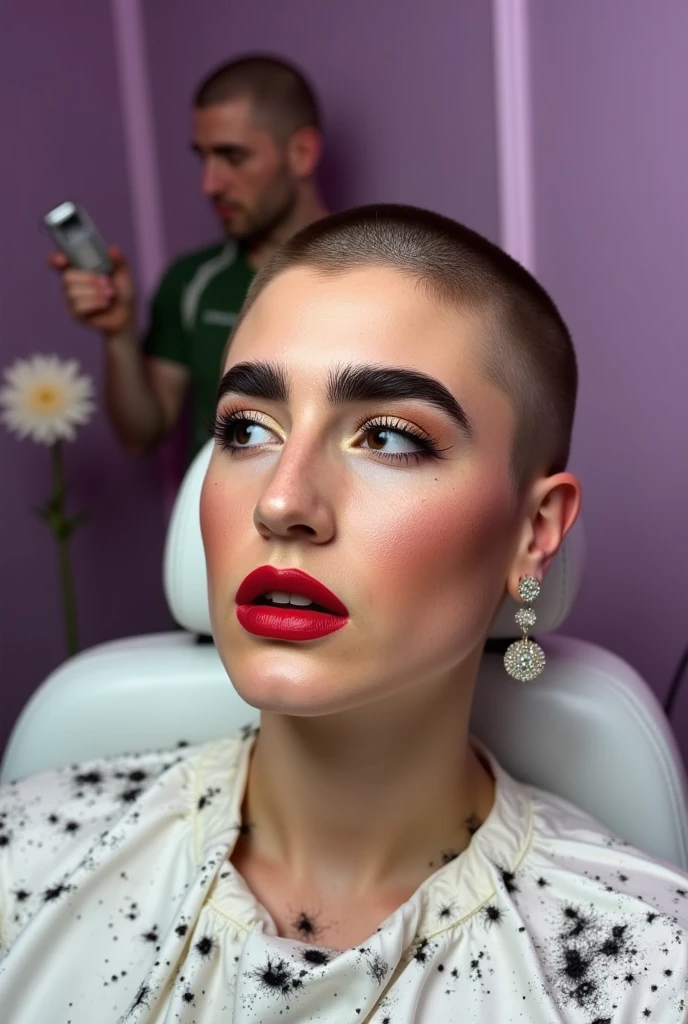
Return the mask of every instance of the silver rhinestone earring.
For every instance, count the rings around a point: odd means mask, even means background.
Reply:
[[[516,623],[523,633],[523,638],[511,644],[505,653],[504,662],[507,673],[513,678],[523,682],[532,681],[540,675],[545,666],[545,656],[541,647],[528,638],[528,633],[535,624],[537,617],[532,607],[518,608],[515,617]],[[520,580],[518,591],[519,596],[526,605],[530,605],[540,595],[540,585],[536,577],[526,576]]]

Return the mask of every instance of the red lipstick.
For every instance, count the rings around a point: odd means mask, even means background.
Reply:
[[[321,638],[343,627],[349,620],[348,609],[330,590],[317,580],[298,569],[277,569],[271,566],[263,566],[250,573],[241,584],[236,595],[237,617],[243,628],[254,635],[281,640],[303,641]],[[283,599],[289,594],[301,599],[298,603],[293,604]],[[278,601],[272,600],[272,595],[277,597]]]

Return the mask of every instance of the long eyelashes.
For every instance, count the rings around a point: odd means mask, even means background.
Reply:
[[[427,458],[441,458],[444,451],[449,450],[440,447],[437,439],[431,437],[414,425],[394,417],[383,416],[370,419],[364,419],[357,427],[356,434],[371,434],[377,432],[389,432],[411,441],[420,447],[420,451],[395,453],[372,449],[378,457],[396,461],[402,460],[406,462],[412,459],[417,462]]]
[[[250,424],[260,426],[267,430],[270,430],[259,418],[244,410],[230,408],[217,414],[215,421],[208,426],[208,431],[223,451],[227,451],[234,456],[239,455],[245,450],[252,446],[234,444],[236,430],[242,424]]]
[[[374,453],[375,457],[392,462],[419,462],[427,458],[440,459],[448,448],[441,448],[437,439],[431,437],[414,425],[394,417],[383,416],[363,420],[356,427],[356,435],[364,438],[377,432],[392,434],[412,442],[419,450],[404,452],[391,452],[369,447],[365,449]],[[271,429],[257,416],[250,411],[239,409],[228,409],[218,413],[216,420],[209,427],[209,431],[223,451],[227,451],[232,457],[241,457],[252,449],[259,449],[261,445],[239,445],[235,443],[237,430],[244,424],[257,426],[269,431]]]

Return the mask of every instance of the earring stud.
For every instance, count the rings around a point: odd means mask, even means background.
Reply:
[[[509,646],[504,656],[504,662],[507,673],[516,680],[526,682],[536,679],[542,672],[545,666],[545,654],[538,644],[529,639],[528,634],[535,624],[537,616],[531,605],[540,594],[540,584],[537,579],[531,576],[524,576],[520,581],[518,591],[520,599],[529,607],[519,608],[515,616],[516,623],[523,633],[523,637]]]

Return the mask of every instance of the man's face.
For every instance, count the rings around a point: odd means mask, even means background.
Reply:
[[[223,381],[228,388],[218,404],[218,439],[202,491],[201,520],[208,570],[213,633],[228,674],[244,700],[263,709],[299,715],[321,715],[399,696],[404,690],[422,688],[427,696],[452,683],[457,668],[476,654],[503,593],[521,525],[509,467],[515,420],[510,402],[482,373],[478,326],[470,316],[438,307],[412,280],[388,268],[366,267],[327,278],[303,267],[283,272],[265,288],[241,325],[228,352]],[[305,572],[329,589],[348,614],[321,638],[293,640],[257,634],[251,622],[284,615],[289,606],[273,610],[290,585],[269,584],[264,595],[238,595],[243,579],[258,569]],[[296,605],[292,617],[297,620],[309,611]]]
[[[255,126],[251,101],[247,99],[239,99],[203,108],[195,108],[193,115],[193,148],[202,160],[201,186],[204,195],[209,198],[227,233],[238,238],[247,238],[268,232],[288,216],[296,202],[297,182],[290,170],[286,148],[279,145],[270,131]]]

